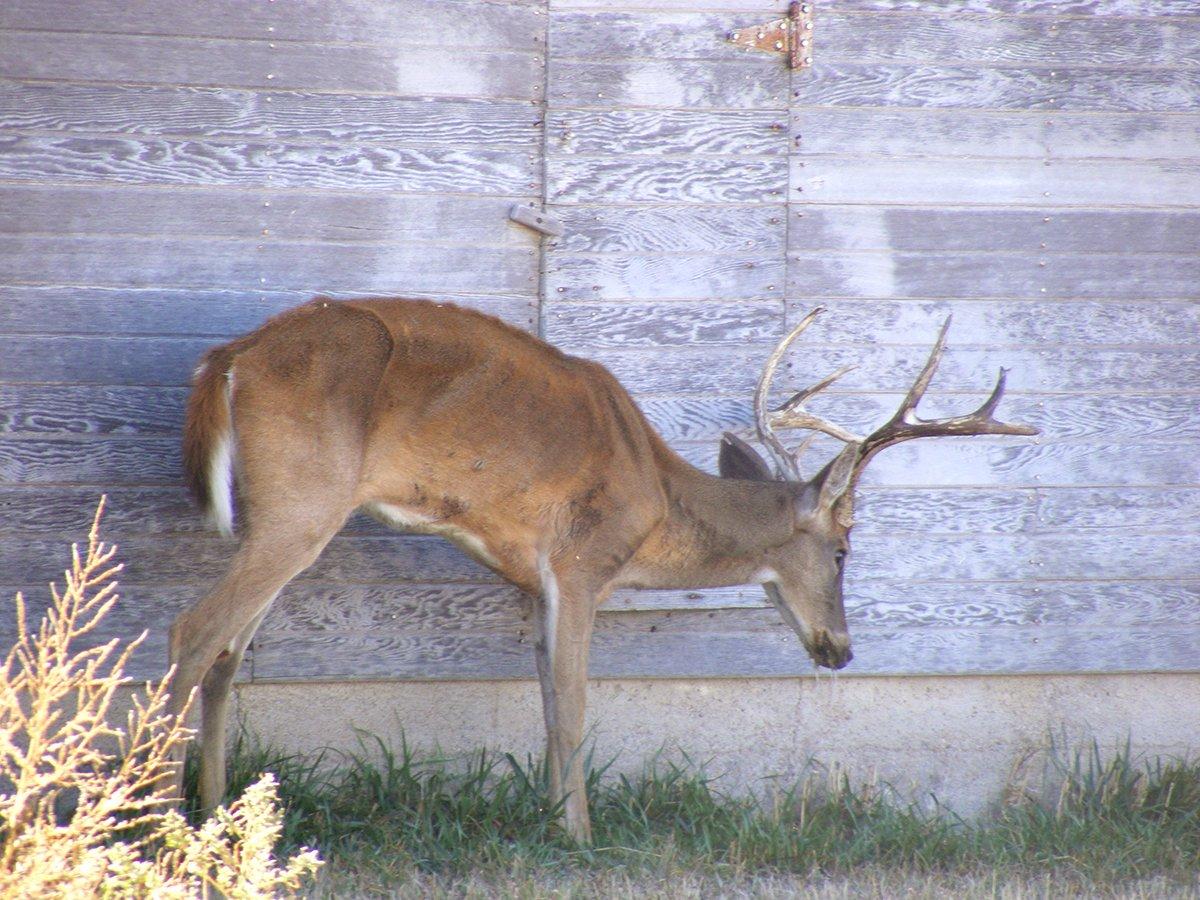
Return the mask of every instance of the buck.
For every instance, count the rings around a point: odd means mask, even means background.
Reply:
[[[579,749],[583,732],[588,653],[595,612],[615,588],[695,588],[759,584],[817,665],[839,670],[852,659],[842,592],[856,480],[875,453],[903,441],[938,435],[1033,435],[1037,430],[992,418],[1004,391],[1004,369],[989,399],[970,415],[925,421],[914,414],[944,351],[948,319],[923,370],[890,421],[863,438],[809,413],[804,404],[850,369],[838,371],[773,409],[767,409],[772,377],[789,347],[822,310],[808,314],[769,355],[753,398],[757,436],[774,462],[773,469],[747,442],[727,433],[720,444],[718,477],[692,467],[667,446],[616,379],[597,363],[574,358],[495,318],[447,304],[389,299],[338,302],[321,298],[271,319],[252,334],[207,352],[196,373],[184,430],[184,463],[191,488],[222,532],[232,533],[236,490],[241,539],[228,571],[209,594],[175,620],[170,633],[173,708],[180,711],[197,685],[201,701],[200,802],[212,809],[224,794],[226,713],[231,684],[247,646],[280,589],[312,563],[357,508],[400,530],[443,536],[534,598],[536,637],[534,649],[545,720],[552,800],[562,803],[566,831],[586,843],[590,828]],[[844,441],[845,447],[811,479],[802,479],[797,458],[775,434],[784,428],[801,428]]]

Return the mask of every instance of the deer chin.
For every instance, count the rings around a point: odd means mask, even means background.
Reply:
[[[795,631],[807,653],[816,665],[834,670],[843,669],[853,658],[850,635],[846,632],[832,632],[824,628],[813,629],[795,614],[776,585],[768,582],[763,584],[767,596],[780,613],[785,623]]]

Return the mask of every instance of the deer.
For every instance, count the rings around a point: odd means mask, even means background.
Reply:
[[[875,454],[902,441],[946,435],[1035,435],[1038,429],[993,418],[1005,390],[1006,369],[983,405],[970,414],[926,421],[915,412],[941,360],[951,320],[947,319],[923,368],[890,421],[863,437],[810,413],[805,404],[852,369],[845,367],[769,409],[770,386],[781,359],[822,310],[819,306],[788,331],[766,360],[753,397],[755,430],[771,464],[745,440],[727,431],[719,444],[718,476],[692,466],[667,445],[616,378],[599,363],[571,356],[497,318],[447,303],[390,298],[339,300],[321,297],[271,318],[249,335],[207,351],[196,370],[185,414],[183,458],[188,485],[211,520],[226,535],[233,533],[235,496],[240,539],[227,571],[208,594],[176,617],[169,636],[172,710],[180,715],[198,690],[200,701],[200,803],[207,811],[219,804],[225,790],[225,735],[230,689],[247,647],[279,591],[312,563],[357,509],[401,531],[442,536],[532,598],[534,653],[545,723],[550,798],[568,837],[587,845],[591,830],[581,759],[590,638],[597,609],[616,589],[696,589],[759,584],[816,665],[839,670],[853,659],[843,596],[856,481]],[[845,445],[811,479],[801,476],[799,456],[819,433]],[[776,435],[783,429],[805,429],[810,436],[794,453]]]

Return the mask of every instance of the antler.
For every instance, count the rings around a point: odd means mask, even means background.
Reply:
[[[962,416],[927,420],[919,418],[915,411],[935,373],[944,351],[952,316],[947,317],[924,367],[892,418],[864,439],[807,411],[804,403],[856,367],[846,366],[796,394],[775,410],[767,411],[766,404],[772,378],[779,363],[792,343],[825,308],[817,307],[802,319],[794,329],[779,343],[766,362],[755,393],[754,407],[758,437],[774,458],[780,477],[793,480],[801,480],[797,458],[816,436],[810,435],[795,454],[786,450],[773,428],[806,428],[860,447],[851,482],[851,486],[872,456],[888,446],[921,437],[981,435],[985,434],[1036,435],[1039,429],[1026,425],[1000,422],[992,416],[1003,395],[1007,370],[1001,368],[998,380],[989,398],[974,412]]]
[[[916,416],[916,408],[933,377],[945,348],[946,337],[953,316],[947,316],[934,347],[923,369],[892,418],[863,441],[857,469],[861,469],[875,453],[889,446],[917,438],[935,436],[968,436],[990,434],[1021,435],[1030,436],[1040,434],[1038,429],[1028,425],[1004,423],[994,418],[993,414],[1003,396],[1007,370],[1001,367],[996,385],[988,399],[972,413],[955,417],[925,420]]]
[[[818,306],[807,314],[787,336],[779,343],[766,362],[755,393],[754,407],[758,437],[774,458],[781,477],[791,480],[801,480],[797,459],[815,437],[814,435],[805,440],[794,454],[786,449],[775,434],[774,428],[805,428],[826,434],[848,443],[861,443],[863,439],[833,423],[828,422],[812,414],[802,407],[805,402],[856,367],[846,366],[812,386],[797,393],[775,410],[768,412],[766,406],[771,381],[779,363],[794,340],[826,309]]]

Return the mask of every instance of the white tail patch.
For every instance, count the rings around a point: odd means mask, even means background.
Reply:
[[[234,449],[231,406],[233,370],[226,375],[225,398],[227,407],[230,411],[229,419],[231,424],[226,432],[220,436],[209,461],[208,479],[210,498],[210,515],[214,525],[225,536],[233,536],[234,514],[233,501],[234,479]]]

